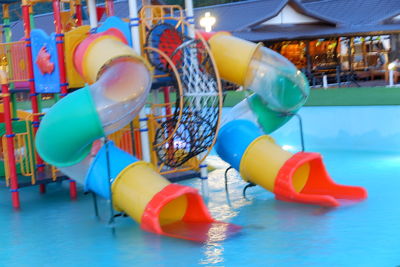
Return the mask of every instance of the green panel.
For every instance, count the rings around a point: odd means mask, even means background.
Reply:
[[[38,112],[41,113],[42,113],[43,107],[43,105],[42,94],[38,94],[37,100],[38,106]]]
[[[36,28],[34,17],[32,13],[29,15],[31,30],[32,30]]]
[[[254,114],[256,114],[259,125],[261,126],[265,134],[269,134],[271,133],[286,123],[294,115],[288,115],[273,111],[268,108],[266,104],[258,95],[254,94],[248,98],[248,103]]]
[[[357,106],[380,105],[400,105],[400,87],[355,87],[353,88],[341,88],[319,89],[312,89],[311,94],[305,106]]]
[[[57,102],[43,118],[39,129],[36,136],[36,148],[41,157],[47,162],[58,167],[64,167],[73,165],[84,159],[90,152],[92,142],[97,139],[105,135],[88,87],[85,88],[78,90]]]
[[[25,133],[26,131],[26,122],[24,121],[13,121],[12,124],[12,128],[14,133]],[[3,136],[6,132],[6,130],[5,123],[0,123],[0,136]]]
[[[400,87],[381,87],[346,87],[340,88],[318,89],[311,89],[310,95],[304,106],[357,106],[380,105],[400,105]],[[232,107],[237,104],[249,95],[248,91],[227,91],[224,103],[224,107]]]

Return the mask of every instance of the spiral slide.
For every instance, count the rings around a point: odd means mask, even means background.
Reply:
[[[90,85],[68,95],[51,108],[42,120],[36,139],[37,150],[43,159],[85,186],[86,190],[90,190],[107,199],[112,199],[115,209],[127,214],[139,223],[144,230],[163,235],[195,241],[204,242],[213,237],[225,238],[239,231],[240,227],[227,223],[215,221],[210,215],[201,197],[195,189],[177,184],[172,184],[158,174],[149,163],[141,161],[121,150],[109,142],[96,151],[93,142],[120,129],[130,122],[144,105],[152,82],[150,66],[132,50],[121,32],[113,28],[105,32],[91,35],[78,45],[74,53],[74,63],[77,70]]]
[[[309,94],[308,84],[303,74],[296,69],[294,65],[282,56],[267,48],[234,37],[227,33],[218,33],[207,37],[222,78],[251,90],[255,93],[238,104],[223,121],[216,144],[216,150],[220,157],[227,162],[239,172],[244,180],[257,184],[274,193],[279,200],[333,207],[340,206],[342,199],[349,200],[361,200],[367,198],[367,192],[363,187],[339,185],[332,180],[326,170],[320,154],[300,152],[293,155],[279,147],[268,134],[279,128],[289,120],[305,102]]]

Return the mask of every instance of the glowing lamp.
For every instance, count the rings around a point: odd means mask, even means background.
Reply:
[[[212,16],[211,16],[210,12],[206,12],[202,18],[200,20],[200,26],[204,28],[206,32],[210,32],[212,31],[212,27],[215,23],[216,22],[216,18]]]

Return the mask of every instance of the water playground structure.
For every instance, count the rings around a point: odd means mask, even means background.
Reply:
[[[3,152],[5,184],[10,187],[14,208],[20,208],[19,189],[25,186],[39,185],[43,193],[47,183],[69,179],[71,196],[76,197],[76,181],[86,190],[109,200],[113,209],[129,216],[139,223],[144,230],[173,237],[204,242],[216,231],[223,232],[225,237],[238,232],[241,227],[213,219],[201,195],[193,188],[170,182],[193,177],[201,177],[203,195],[207,196],[207,167],[204,160],[214,146],[219,156],[239,172],[245,181],[259,185],[274,193],[278,200],[333,207],[339,206],[341,200],[362,200],[368,196],[362,187],[338,185],[331,179],[318,153],[301,152],[292,154],[284,150],[268,135],[289,121],[305,102],[309,94],[309,87],[302,73],[282,56],[262,46],[235,37],[228,33],[203,33],[194,29],[190,0],[185,13],[179,6],[143,5],[138,13],[136,1],[129,1],[130,19],[121,19],[113,16],[112,1],[106,1],[107,19],[100,23],[95,1],[88,1],[89,25],[82,25],[82,7],[80,1],[70,1],[70,10],[60,12],[60,1],[54,0],[53,5],[56,30],[49,36],[41,29],[31,29],[31,7],[36,1],[24,1],[22,5],[25,28],[25,40],[18,42],[5,42],[1,46],[6,62],[1,73],[3,108]],[[235,106],[228,115],[221,118],[223,99],[221,79],[237,84],[251,90],[253,94]],[[29,88],[32,112],[19,111],[13,93],[25,86]],[[40,94],[57,94],[57,103],[45,112],[39,108]]]

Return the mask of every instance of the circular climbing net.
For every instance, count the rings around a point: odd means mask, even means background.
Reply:
[[[173,26],[165,23],[154,26],[149,32],[147,39],[147,44],[158,48],[168,56],[178,72],[180,83],[182,87],[182,93],[177,98],[173,115],[162,121],[156,131],[153,146],[160,161],[170,167],[179,167],[193,157],[210,150],[215,141],[220,115],[222,102],[220,81],[209,49],[206,43],[202,38],[192,39],[188,38]],[[171,65],[154,53],[148,53],[149,60],[159,72],[167,73],[171,72]]]

